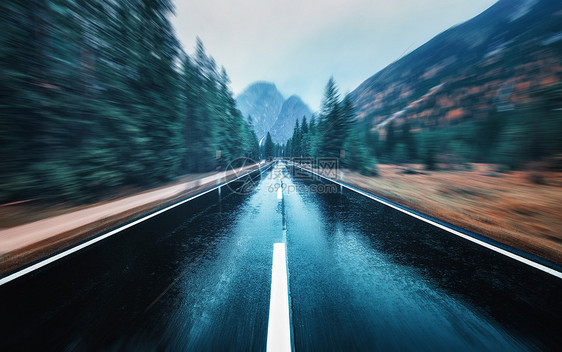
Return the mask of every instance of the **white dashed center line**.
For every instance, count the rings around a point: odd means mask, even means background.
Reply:
[[[284,243],[275,243],[273,251],[272,279],[271,288],[269,317],[267,341],[267,352],[278,351],[291,351],[290,321],[289,312],[288,282],[286,264],[286,252]]]

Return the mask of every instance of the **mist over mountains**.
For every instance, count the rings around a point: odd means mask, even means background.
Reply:
[[[266,136],[267,132],[270,132],[272,138],[275,143],[284,144],[291,136],[297,119],[302,120],[305,115],[308,120],[311,116],[311,112],[308,106],[302,101],[300,97],[293,95],[285,100],[274,84],[269,82],[256,82],[247,87],[236,99],[238,108],[247,119],[250,115],[257,136],[259,140]]]

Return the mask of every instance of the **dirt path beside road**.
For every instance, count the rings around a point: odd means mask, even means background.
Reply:
[[[8,273],[20,267],[38,260],[112,228],[196,194],[258,168],[257,164],[234,171],[221,172],[189,181],[162,187],[112,201],[94,204],[83,209],[68,212],[55,216],[0,230],[0,274]]]

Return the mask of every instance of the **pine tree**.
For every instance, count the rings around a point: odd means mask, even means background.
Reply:
[[[295,123],[295,126],[293,131],[292,142],[293,153],[295,157],[301,157],[302,155],[302,138],[301,131],[298,119],[297,119]]]
[[[82,0],[31,0],[24,2],[1,2],[0,9],[7,20],[0,23],[0,92],[3,97],[3,112],[0,118],[0,150],[3,156],[0,162],[0,199],[4,201],[42,197],[47,200],[90,200],[98,193],[124,185],[151,186],[172,179],[181,173],[211,170],[239,156],[259,154],[255,133],[236,108],[226,72],[217,70],[216,61],[206,53],[202,42],[198,39],[195,57],[191,58],[182,52],[169,20],[174,8],[171,0],[86,1]],[[218,148],[223,152],[220,160],[216,159]]]
[[[310,157],[310,141],[309,126],[307,122],[306,116],[303,116],[303,120],[302,121],[300,134],[301,136],[301,153],[303,157]]]
[[[286,143],[285,150],[285,157],[289,157],[289,158],[294,156],[292,150],[292,138],[289,138]]]
[[[309,125],[309,149],[308,156],[311,157],[317,157],[318,153],[318,144],[319,146],[318,139],[318,126],[316,122],[316,118],[315,115],[312,115]]]
[[[318,127],[318,155],[321,157],[339,157],[340,151],[343,144],[339,135],[338,126],[338,121],[340,117],[340,103],[338,91],[334,80],[331,76],[326,86],[322,103],[320,119]]]
[[[345,152],[345,157],[341,160],[341,164],[345,167],[356,170],[366,175],[377,175],[376,162],[369,152],[366,139],[365,134],[360,132],[360,126],[353,120],[354,114],[354,107],[348,94],[342,102],[341,115],[338,124],[338,130],[340,130],[345,139],[342,148]]]
[[[406,151],[408,160],[408,162],[414,162],[417,158],[417,145],[415,137],[411,132],[410,122],[406,121],[402,125],[402,140],[406,147]]]
[[[252,159],[257,161],[259,158],[259,142],[255,132],[253,120],[249,114],[247,121],[247,138],[248,150],[246,156]]]
[[[355,127],[350,131],[349,135],[344,144],[345,156],[342,160],[341,165],[350,169],[357,170],[362,174],[371,176],[377,174],[376,160],[369,152],[364,136],[364,134],[359,131],[359,128]]]
[[[264,151],[265,157],[266,159],[270,159],[274,157],[275,155],[275,147],[270,134],[268,131],[266,138]]]
[[[385,154],[386,158],[392,160],[395,147],[396,143],[396,140],[394,126],[394,122],[393,120],[386,124],[385,130],[386,132],[385,150]]]
[[[350,129],[350,122],[353,116],[352,105],[350,98],[346,96],[343,101],[340,101],[339,94],[334,80],[331,77],[326,86],[321,111],[320,120],[318,125],[317,146],[317,150],[320,157],[330,157],[335,158],[339,157]]]

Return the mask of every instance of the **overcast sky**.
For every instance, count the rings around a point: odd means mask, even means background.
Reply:
[[[496,0],[258,0],[175,0],[176,15],[173,21],[178,36],[185,50],[191,54],[194,50],[196,35],[202,39],[209,54],[213,56],[219,65],[224,65],[231,79],[234,93],[238,94],[251,83],[257,81],[273,81],[285,97],[297,93],[314,111],[319,108],[324,87],[330,76],[334,77],[342,93],[351,91],[366,79],[404,54],[413,50],[444,30],[470,19],[492,5]]]

